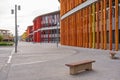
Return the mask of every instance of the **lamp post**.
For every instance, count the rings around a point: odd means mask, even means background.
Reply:
[[[56,28],[57,36],[57,47],[58,49],[59,37],[59,27],[58,29],[59,25],[59,21],[57,24],[57,30]]]
[[[17,49],[18,41],[18,33],[17,26],[18,28],[17,21],[17,10],[20,10],[20,5],[16,5],[15,3],[15,9],[13,9],[11,10],[11,14],[15,14],[15,53],[17,53]]]

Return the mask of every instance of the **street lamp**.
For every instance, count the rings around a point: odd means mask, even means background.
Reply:
[[[57,36],[57,47],[58,49],[59,37],[59,27],[58,29],[59,25],[59,23],[58,21],[56,30]]]
[[[11,14],[15,14],[15,53],[17,53],[17,49],[18,41],[18,33],[17,26],[18,28],[17,21],[17,10],[20,10],[20,8],[21,10],[20,5],[16,5],[15,3],[15,9],[13,9],[11,10]]]

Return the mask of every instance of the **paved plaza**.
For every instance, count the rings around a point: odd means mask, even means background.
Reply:
[[[11,48],[11,51],[9,55],[11,55],[13,57],[6,62],[8,66],[1,69],[0,74],[0,80],[120,80],[120,61],[119,56],[120,58],[120,52],[116,52],[119,53],[115,56],[119,58],[117,59],[111,59],[109,54],[109,50],[92,49],[76,47],[64,46],[59,45],[59,47],[57,47],[57,44],[47,43],[35,43],[19,42],[18,47],[18,51],[17,53],[13,53]],[[74,62],[75,62],[88,59],[94,60],[97,62],[93,63],[93,71],[85,71],[80,73],[76,75],[70,75],[69,72],[69,68],[64,64]],[[4,60],[4,55],[3,58],[0,54],[0,58],[1,56]],[[8,60],[9,58],[9,56],[8,55]],[[14,47],[13,48],[14,50]],[[8,62],[10,63],[7,63]]]

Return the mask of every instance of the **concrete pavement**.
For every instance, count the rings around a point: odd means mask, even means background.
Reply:
[[[11,53],[13,49],[13,47],[0,47],[0,71],[1,69],[7,62],[8,58]]]
[[[8,63],[9,57],[10,56],[12,51],[14,48],[13,46],[9,47],[6,47],[0,46],[0,80],[6,80],[7,78],[8,71],[10,66]]]
[[[120,80],[120,59],[112,60],[109,56],[109,50],[102,50],[94,49],[82,48],[66,46],[59,46],[57,49],[56,44],[40,43],[33,43],[19,42],[18,49],[18,53],[13,54],[12,56],[10,69],[7,80]],[[86,71],[76,75],[69,75],[69,68],[66,66],[64,65],[67,63],[74,62],[82,60],[86,60],[87,59],[92,59],[97,61],[94,63],[93,64],[93,71]],[[120,57],[120,52],[118,52],[117,57]]]

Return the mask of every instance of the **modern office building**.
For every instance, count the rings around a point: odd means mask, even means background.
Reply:
[[[33,28],[32,26],[28,26],[27,30],[28,36],[28,40],[35,42],[51,43],[54,43],[58,41],[59,43],[60,37],[60,24],[59,26],[60,22],[60,11],[56,11],[52,12],[38,16],[33,20]]]
[[[105,49],[114,50],[118,51],[120,48],[120,0],[59,0],[61,8],[60,6],[61,26],[61,37],[60,41],[62,45],[75,46],[87,48],[91,48],[102,49],[107,50]]]

